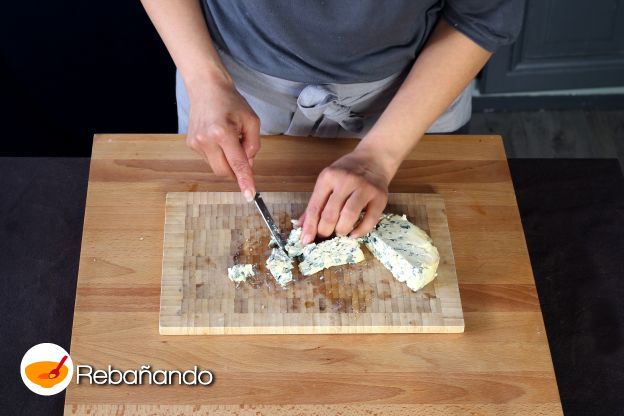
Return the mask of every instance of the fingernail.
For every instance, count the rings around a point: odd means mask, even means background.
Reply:
[[[243,193],[243,195],[247,202],[252,202],[254,197],[253,191],[249,189],[245,189]]]
[[[303,245],[308,244],[312,241],[312,237],[308,234],[304,234],[302,238],[302,243],[305,244]]]

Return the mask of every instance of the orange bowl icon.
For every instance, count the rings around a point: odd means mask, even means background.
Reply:
[[[50,388],[64,380],[68,374],[68,367],[62,364],[58,370],[58,377],[53,372],[59,364],[58,362],[50,361],[40,361],[29,364],[25,369],[25,374],[30,381],[45,388]]]

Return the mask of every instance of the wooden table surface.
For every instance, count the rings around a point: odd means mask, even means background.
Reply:
[[[103,386],[71,383],[66,394],[65,414],[212,414],[266,415],[325,414],[398,415],[499,414],[522,415],[561,414],[561,407],[542,317],[504,149],[499,136],[426,136],[402,165],[390,188],[391,192],[437,192],[445,199],[465,319],[465,334],[160,336],[158,327],[165,193],[173,191],[237,191],[235,183],[215,177],[206,164],[185,146],[182,135],[98,135],[94,140],[86,208],[71,347],[74,364],[89,364],[96,368],[139,369],[141,365],[151,365],[153,369],[187,370],[195,365],[212,371],[216,377],[212,386]],[[265,136],[254,169],[259,189],[266,191],[311,191],[318,173],[334,159],[352,149],[357,141]]]

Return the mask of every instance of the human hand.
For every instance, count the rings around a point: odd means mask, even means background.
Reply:
[[[323,237],[331,235],[335,231],[339,235],[349,235],[353,237],[360,237],[371,231],[378,221],[387,203],[388,185],[398,166],[396,161],[386,159],[379,153],[372,149],[359,145],[354,151],[343,156],[322,171],[319,176],[306,210],[299,220],[302,227],[302,243],[307,244],[313,241],[317,234]],[[356,225],[363,209],[365,213],[360,223]]]
[[[201,155],[207,162],[216,175],[236,179],[243,195],[247,201],[252,201],[255,194],[255,183],[252,170],[253,160],[260,147],[260,139],[259,134],[260,124],[257,116],[245,100],[236,90],[231,82],[218,81],[200,83],[188,88],[190,105],[189,123],[186,141],[187,145]]]

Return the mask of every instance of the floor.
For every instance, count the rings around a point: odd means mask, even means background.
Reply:
[[[86,158],[18,157],[0,158],[0,277],[0,317],[0,385],[0,415],[56,416],[63,413],[64,393],[48,397],[35,395],[27,389],[20,379],[19,367],[22,356],[31,346],[45,342],[55,343],[70,351],[70,344],[84,211],[90,160]]]
[[[607,415],[624,414],[624,400],[619,392],[624,386],[624,328],[624,311],[619,300],[624,296],[624,216],[624,179],[616,177],[618,159],[620,173],[624,173],[624,111],[575,111],[498,112],[473,114],[469,130],[470,134],[500,134],[503,138],[512,174],[543,313],[564,410],[566,415],[603,414]],[[549,164],[548,159],[558,159]]]
[[[503,112],[495,113],[478,113],[473,115],[469,132],[473,134],[499,134],[503,137],[508,158],[617,158],[624,173],[624,110],[602,111],[588,111],[578,110],[572,111]]]
[[[616,159],[508,159],[547,334],[564,413],[569,416],[624,415],[624,304],[621,300],[624,296],[624,186],[624,177]]]

